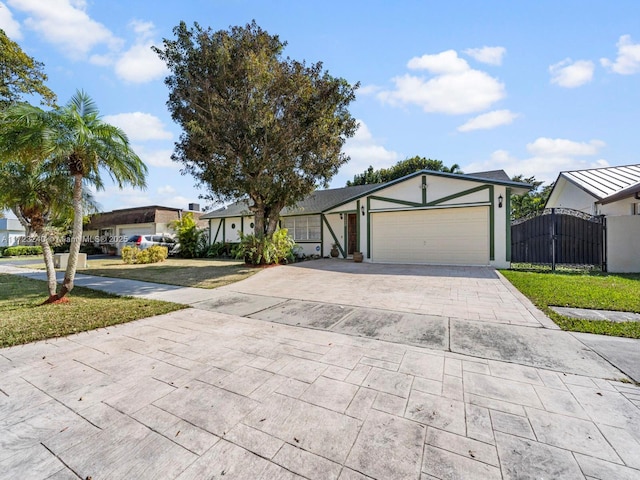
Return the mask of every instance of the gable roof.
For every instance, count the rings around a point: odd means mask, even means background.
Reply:
[[[292,207],[287,207],[281,212],[282,216],[310,214],[318,214],[330,209],[345,204],[365,195],[388,187],[420,175],[432,175],[470,181],[476,181],[513,187],[519,189],[530,190],[532,186],[528,184],[512,181],[503,170],[498,170],[468,174],[459,174],[433,171],[429,170],[420,170],[403,177],[384,183],[362,185],[322,190],[316,190]],[[225,218],[251,215],[248,200],[242,200],[200,216],[202,219]]]
[[[595,198],[602,203],[608,203],[632,194],[640,190],[640,165],[628,165],[622,166],[570,171],[561,172],[558,178],[564,178]]]
[[[285,207],[280,214],[284,216],[310,214],[318,214],[325,210],[343,202],[348,201],[352,198],[360,196],[380,186],[380,184],[369,184],[331,189],[317,190],[307,196],[293,207]],[[249,204],[247,200],[242,200],[221,208],[210,212],[201,216],[201,219],[218,218],[225,218],[252,215],[249,209]]]

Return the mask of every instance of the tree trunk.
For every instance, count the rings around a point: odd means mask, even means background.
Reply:
[[[57,287],[56,275],[53,258],[53,254],[47,237],[45,231],[39,229],[36,232],[39,238],[40,244],[43,250],[44,260],[47,274],[47,278],[49,298],[46,303],[51,301],[57,299],[56,291]]]
[[[70,246],[68,263],[61,289],[58,298],[62,298],[74,288],[74,281],[77,265],[79,251],[82,239],[83,228],[82,185],[83,174],[74,173],[73,202],[74,216],[71,242]]]

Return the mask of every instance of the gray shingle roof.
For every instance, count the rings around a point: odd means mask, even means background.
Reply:
[[[592,169],[561,172],[560,175],[600,200],[618,193],[640,183],[640,165],[622,166]]]
[[[465,174],[472,177],[503,181],[511,181],[511,180],[504,170],[491,170],[493,171],[478,172]]]
[[[281,213],[282,216],[307,214],[317,214],[329,208],[363,194],[380,186],[382,184],[371,184],[323,190],[316,190],[292,207],[286,207]],[[203,219],[229,217],[235,217],[245,215],[251,215],[249,208],[249,204],[245,201],[240,201],[224,207],[210,212],[200,217]]]

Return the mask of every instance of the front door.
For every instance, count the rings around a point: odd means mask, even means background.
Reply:
[[[347,254],[351,255],[358,250],[357,241],[357,214],[353,214],[349,213],[347,217]]]

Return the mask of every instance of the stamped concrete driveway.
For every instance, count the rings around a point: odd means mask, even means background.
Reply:
[[[622,375],[618,370],[570,334],[562,331],[494,269],[485,267],[453,267],[369,264],[334,260],[320,260],[266,270],[246,280],[216,290],[208,300],[191,304],[198,308],[297,326],[314,328],[448,351],[472,356],[552,369],[557,371],[619,379]]]
[[[192,304],[194,308],[59,339],[0,350],[0,479],[234,479],[290,480],[613,479],[640,479],[640,387],[614,380],[623,376],[612,367],[574,344],[566,333],[544,327],[547,322],[491,270],[385,267],[322,261],[296,266],[267,269],[251,279],[210,293],[210,298],[195,289],[135,284],[141,294]],[[100,279],[85,277],[86,285],[104,286]],[[501,315],[497,304],[514,313],[511,317]],[[410,339],[402,341],[397,332],[404,327]],[[527,366],[523,363],[553,363],[549,366]],[[393,309],[393,297],[399,297],[399,307]],[[443,310],[429,313],[430,304]],[[121,288],[109,282],[106,289]]]

